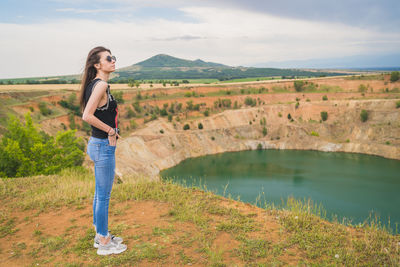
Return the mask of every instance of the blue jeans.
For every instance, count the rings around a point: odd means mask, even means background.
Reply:
[[[96,228],[97,233],[105,237],[108,235],[108,213],[110,197],[115,173],[115,146],[110,146],[108,139],[103,139],[92,137],[90,137],[87,148],[87,152],[94,164],[95,174],[95,192],[93,202],[93,224]]]

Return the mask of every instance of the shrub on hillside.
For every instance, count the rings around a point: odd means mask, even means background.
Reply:
[[[183,130],[187,130],[191,128],[190,127],[189,124],[185,124],[183,128]]]
[[[305,85],[304,81],[294,81],[294,87],[297,92],[300,92],[304,90],[304,85]]]
[[[267,134],[267,129],[264,125],[263,130],[263,136],[266,136]]]
[[[46,103],[44,102],[40,102],[39,105],[39,109],[42,115],[46,116],[51,114],[52,113],[51,109],[48,108]]]
[[[328,117],[328,113],[326,111],[322,111],[321,113],[321,117],[322,121],[326,121]]]
[[[360,116],[362,122],[364,122],[368,120],[368,112],[366,110],[362,110]]]
[[[203,127],[202,123],[198,123],[198,129],[203,129]]]
[[[254,99],[250,97],[246,97],[245,100],[245,104],[249,106],[255,106],[257,103],[256,99]]]
[[[65,168],[82,165],[84,158],[84,145],[83,141],[75,136],[75,130],[71,130],[57,133],[55,137],[48,135],[42,131],[39,132],[35,126],[29,113],[25,115],[25,124],[21,123],[19,119],[15,117],[10,117],[8,122],[7,129],[0,143],[0,177],[16,177],[29,176],[43,174],[47,175],[56,173]]]
[[[328,99],[328,98],[325,94],[322,98],[323,101],[327,101]]]
[[[400,78],[400,72],[398,71],[394,71],[392,72],[391,73],[390,80],[391,82],[395,82],[399,80]]]
[[[396,102],[396,108],[400,108],[400,100]]]

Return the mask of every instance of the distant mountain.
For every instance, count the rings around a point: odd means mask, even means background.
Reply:
[[[227,80],[244,78],[265,77],[279,77],[283,76],[288,77],[313,77],[324,76],[343,75],[343,72],[339,73],[314,71],[309,71],[297,69],[258,68],[250,67],[234,67],[212,62],[206,62],[200,59],[192,60],[181,59],[164,54],[159,54],[148,59],[127,67],[121,68],[117,70],[113,74],[111,82],[119,82],[126,81],[130,79],[140,80],[157,79],[212,79]]]
[[[198,59],[193,61],[191,60],[187,60],[174,57],[164,54],[159,54],[157,55],[152,57],[144,61],[134,64],[135,65],[143,67],[230,67],[225,65],[216,63],[208,62]]]

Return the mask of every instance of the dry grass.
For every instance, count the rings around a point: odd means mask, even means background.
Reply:
[[[146,177],[125,177],[124,182],[114,185],[110,207],[110,226],[113,233],[123,236],[129,250],[119,255],[107,257],[96,256],[96,251],[92,246],[94,232],[91,226],[91,202],[94,186],[92,173],[84,169],[64,170],[60,175],[32,177],[0,180],[0,197],[2,204],[0,211],[0,265],[8,265],[99,266],[134,266],[138,265],[153,266],[172,266],[189,264],[193,266],[284,266],[288,265],[313,266],[398,266],[400,262],[400,235],[393,235],[379,226],[376,222],[352,228],[336,222],[328,222],[321,218],[323,211],[311,203],[290,199],[284,209],[279,209],[266,205],[264,209],[218,196],[198,188],[186,188],[168,181],[147,181]]]

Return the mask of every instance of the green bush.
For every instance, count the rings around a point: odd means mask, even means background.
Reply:
[[[395,82],[399,80],[400,78],[400,72],[398,71],[394,71],[392,72],[391,73],[390,80],[391,82]]]
[[[257,103],[256,99],[254,99],[250,97],[246,97],[245,100],[245,104],[249,106],[255,106]]]
[[[203,127],[202,123],[198,123],[198,129],[203,129]]]
[[[68,116],[69,121],[70,125],[70,129],[74,130],[75,128],[76,130],[77,126],[75,122],[75,118],[73,113],[70,113]]]
[[[327,101],[328,99],[328,98],[325,94],[322,98],[323,101]]]
[[[316,136],[319,137],[319,134],[317,132],[313,131],[311,133],[312,136]]]
[[[116,101],[120,104],[124,103],[123,94],[123,92],[121,91],[114,91],[116,92],[112,92],[114,93],[112,94]]]
[[[40,102],[39,105],[39,109],[42,115],[46,116],[51,114],[52,113],[51,109],[48,108],[46,103],[44,102]]]
[[[304,81],[294,81],[294,87],[297,92],[300,92],[304,90],[304,85],[305,85]]]
[[[222,105],[223,107],[227,107],[230,108],[231,106],[231,100],[229,99],[222,99]]]
[[[396,102],[396,108],[400,108],[400,100]]]
[[[207,116],[205,117],[209,116],[209,110],[205,110],[204,112],[204,116]]]
[[[183,130],[187,130],[191,128],[190,127],[189,124],[185,124],[183,128]]]
[[[25,115],[25,124],[21,123],[19,119],[15,117],[10,117],[7,126],[6,132],[3,137],[0,144],[0,177],[19,177],[43,174],[47,175],[56,173],[65,168],[82,165],[84,158],[84,144],[81,138],[75,136],[75,130],[71,130],[57,133],[55,137],[48,135],[42,131],[40,133],[36,128],[29,113]]]
[[[163,116],[167,116],[168,114],[167,110],[164,108],[160,110],[160,115]]]
[[[136,115],[136,114],[129,106],[127,109],[127,113],[126,117],[129,118],[135,117]]]
[[[328,113],[326,111],[322,111],[321,113],[321,117],[322,121],[326,121],[328,117]]]
[[[264,125],[263,130],[263,136],[266,136],[267,134],[267,129]]]
[[[366,110],[362,110],[360,116],[362,122],[364,122],[368,120],[368,112]]]
[[[369,89],[368,88],[366,85],[362,84],[360,84],[358,88],[358,91],[361,92],[365,92]]]

